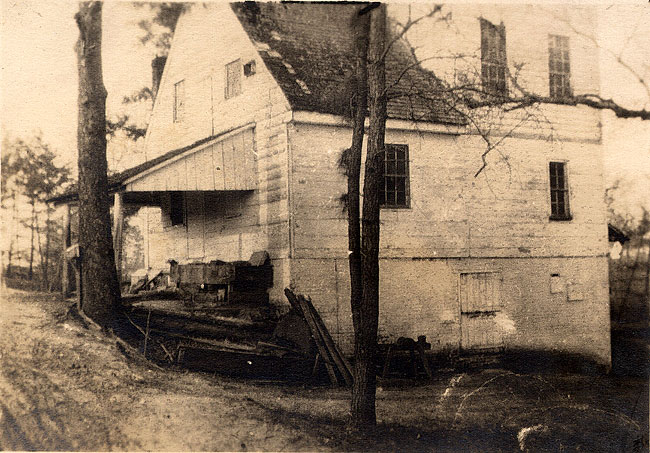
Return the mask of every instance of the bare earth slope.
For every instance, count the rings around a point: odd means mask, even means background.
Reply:
[[[164,370],[133,364],[120,353],[115,344],[99,333],[64,318],[65,308],[50,295],[6,290],[0,303],[0,450],[235,450],[303,450],[317,448],[322,451],[321,440],[304,435],[297,429],[274,423],[268,411],[253,402],[237,382],[198,374]]]
[[[430,382],[382,381],[377,393],[378,430],[370,439],[344,435],[349,405],[349,390],[237,380],[216,375],[161,369],[144,362],[139,364],[123,356],[113,340],[94,329],[89,329],[65,314],[71,302],[62,302],[52,295],[5,290],[0,298],[0,450],[19,450],[294,451],[389,451],[412,452],[572,451],[611,452],[648,450],[648,378],[562,373],[546,370],[542,373],[518,373],[501,368],[460,372],[452,369],[437,370]]]

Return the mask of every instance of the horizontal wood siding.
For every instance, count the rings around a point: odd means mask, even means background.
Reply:
[[[600,145],[590,143],[560,142],[515,138],[505,140],[502,146],[488,155],[488,167],[477,177],[473,176],[480,167],[484,143],[476,136],[453,137],[421,132],[391,131],[387,130],[386,143],[409,144],[411,207],[406,209],[381,209],[381,257],[459,257],[596,256],[605,254],[607,249],[607,231],[603,195],[602,151]],[[293,161],[293,206],[295,221],[295,251],[298,258],[327,258],[347,256],[347,223],[339,198],[346,190],[345,179],[337,165],[338,156],[350,143],[351,131],[343,127],[297,124],[291,130]],[[552,160],[567,161],[572,220],[568,222],[550,221],[550,194],[547,163]]]
[[[151,118],[146,139],[146,151],[148,160],[168,151],[189,145],[199,140],[254,121],[259,118],[259,110],[275,111],[275,105],[286,111],[288,107],[287,101],[263,63],[250,39],[227,3],[216,3],[192,4],[179,20]],[[236,60],[240,60],[242,64],[255,60],[256,74],[249,76],[241,75],[241,94],[225,100],[225,66]],[[179,121],[174,122],[174,84],[182,80],[185,85],[185,113]]]
[[[461,347],[462,327],[460,282],[463,274],[474,273],[494,273],[500,276],[499,314],[489,319],[495,331],[486,332],[490,336],[499,335],[499,341],[506,349],[551,350],[584,355],[604,364],[610,364],[610,334],[608,292],[607,257],[587,257],[583,258],[533,258],[495,259],[473,258],[417,260],[401,259],[380,259],[380,307],[379,336],[380,342],[394,342],[400,337],[416,338],[425,334],[434,352],[456,350]],[[292,282],[298,292],[309,294],[335,339],[348,355],[353,351],[353,336],[349,297],[349,278],[347,258],[333,258],[329,259],[296,259],[292,261]],[[570,301],[568,295],[568,287],[577,286],[584,293],[581,301]],[[560,275],[562,291],[551,294],[551,274]]]

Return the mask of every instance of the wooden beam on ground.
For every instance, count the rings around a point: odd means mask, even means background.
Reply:
[[[338,385],[338,380],[329,352],[319,331],[315,321],[304,299],[296,296],[290,289],[286,288],[285,291],[285,295],[294,309],[301,313],[307,324],[314,339],[320,355],[324,363],[332,384]]]
[[[341,373],[346,383],[346,385],[351,387],[353,384],[353,377],[351,367],[336,345],[320,316],[310,299],[308,297],[305,302],[313,317],[321,335],[330,353]]]

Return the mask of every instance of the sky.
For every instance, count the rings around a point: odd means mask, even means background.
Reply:
[[[76,168],[77,74],[74,46],[78,33],[74,18],[78,3],[67,0],[0,0],[2,6],[0,28],[0,118],[3,134],[12,137],[28,137],[40,130],[46,142],[59,152],[61,162]],[[633,107],[650,107],[650,96],[612,56],[621,54],[625,61],[645,72],[646,80],[650,77],[650,3],[638,1],[634,4],[606,3],[599,5],[599,37],[606,45],[601,56],[601,73],[602,93]],[[137,41],[141,33],[136,23],[148,15],[148,8],[135,8],[128,2],[106,1],[103,10],[103,60],[104,82],[108,92],[107,113],[110,118],[124,109],[121,103],[122,97],[151,84],[151,60],[156,53],[152,48],[143,46]],[[604,114],[604,134],[606,174],[607,185],[620,178],[627,193],[625,203],[631,206],[643,202],[650,208],[650,121],[626,120],[613,121]],[[113,148],[128,145],[124,143],[113,143]]]

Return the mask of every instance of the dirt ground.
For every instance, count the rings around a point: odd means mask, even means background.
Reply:
[[[349,390],[233,379],[217,375],[160,368],[125,357],[113,340],[65,315],[70,305],[53,295],[5,290],[0,299],[0,450],[24,450],[295,451],[648,451],[648,378],[628,378],[600,375],[557,374],[518,374],[501,368],[461,373],[450,370],[438,372],[432,381],[421,383],[391,381],[381,383],[377,396],[378,431],[371,437],[363,439],[344,433],[349,401]]]

